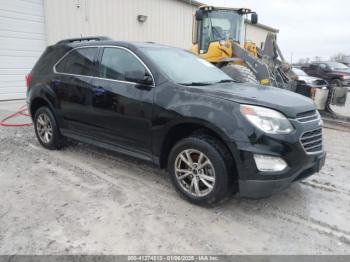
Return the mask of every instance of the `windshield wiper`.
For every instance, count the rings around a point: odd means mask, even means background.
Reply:
[[[222,83],[237,82],[235,83],[239,82],[239,81],[231,79],[225,79],[215,82],[191,82],[183,83],[179,83],[180,85],[191,86],[206,86],[215,84],[220,83]]]
[[[239,81],[232,79],[225,79],[221,80],[215,83],[226,83],[233,82],[238,83]]]
[[[191,86],[205,86],[215,84],[212,82],[188,82],[186,83],[179,83],[180,85]]]

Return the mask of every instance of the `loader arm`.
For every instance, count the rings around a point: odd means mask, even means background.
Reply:
[[[270,32],[267,36],[263,50],[259,50],[257,57],[253,56],[245,49],[241,47],[238,43],[234,42],[232,44],[234,56],[242,60],[250,70],[252,70],[256,77],[259,82],[264,85],[269,85],[292,91],[295,91],[296,86],[296,82],[291,78],[294,74],[289,64],[285,60],[280,49],[277,44],[276,35]]]
[[[251,55],[247,50],[241,47],[239,43],[235,42],[233,42],[232,46],[233,48],[235,57],[236,57],[242,60],[247,66],[250,70],[252,70],[256,77],[259,82],[264,85],[273,85],[273,83],[271,83],[271,77],[268,66],[260,59]]]
[[[296,83],[293,79],[296,75],[291,69],[291,65],[287,63],[277,43],[276,34],[272,33],[268,33],[265,41],[263,50],[259,52],[259,57],[263,63],[267,65],[271,74],[270,74],[274,81],[270,81],[275,83],[274,86],[278,87],[292,91],[295,91]]]

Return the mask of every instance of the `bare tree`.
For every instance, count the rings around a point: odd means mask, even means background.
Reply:
[[[318,62],[322,61],[322,58],[319,56],[315,56],[313,60],[316,62]]]
[[[347,56],[343,53],[340,52],[336,54],[331,56],[331,61],[340,61],[345,60],[343,59]]]

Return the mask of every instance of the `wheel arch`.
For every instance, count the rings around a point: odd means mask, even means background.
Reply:
[[[32,118],[34,118],[35,113],[40,107],[47,106],[52,110],[52,106],[51,103],[42,97],[36,97],[31,101],[29,111]]]
[[[191,135],[201,134],[205,134],[210,136],[219,141],[222,145],[228,152],[233,162],[234,170],[231,170],[238,174],[235,155],[236,149],[233,144],[229,137],[222,131],[214,125],[205,121],[198,119],[188,119],[183,121],[175,123],[170,127],[168,129],[161,144],[160,152],[159,157],[159,166],[162,168],[166,168],[169,155],[172,148],[176,143],[182,139]]]
[[[29,107],[28,105],[29,112],[32,118],[34,118],[35,111],[42,106],[48,106],[53,113],[56,119],[56,121],[60,122],[61,118],[60,118],[57,110],[58,106],[58,101],[55,93],[49,86],[45,85],[38,85],[32,87],[28,96],[29,98]]]

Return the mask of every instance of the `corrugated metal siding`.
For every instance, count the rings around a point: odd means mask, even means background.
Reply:
[[[22,0],[0,0],[0,100],[9,99],[24,98],[26,90],[24,77],[29,72],[36,61],[43,51],[46,45],[44,23],[44,19],[43,0],[30,0],[26,1]]]
[[[192,27],[192,14],[197,8],[178,0],[71,0],[45,0],[47,35],[48,44],[53,44],[64,38],[97,35],[105,35],[117,40],[138,41],[153,41],[159,43],[167,44],[188,49],[191,47]],[[144,24],[137,21],[137,15],[144,15],[148,16],[147,20]]]

